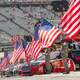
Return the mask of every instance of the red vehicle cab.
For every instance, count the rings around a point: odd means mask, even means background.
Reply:
[[[54,60],[50,60],[50,62],[52,69],[51,71],[54,72],[64,72],[65,70],[64,63],[63,65],[63,60],[61,59],[58,59]],[[33,75],[34,74],[45,74],[46,72],[45,70],[46,66],[45,68],[46,64],[45,60],[43,60],[37,65],[32,65],[31,67]],[[76,67],[74,61],[72,59],[68,58],[67,59],[68,66],[70,71],[75,71]]]
[[[18,74],[22,76],[29,76],[37,74],[45,74],[46,73],[45,69],[46,71],[46,66],[45,68],[46,64],[45,60],[39,60],[37,61],[33,61],[30,66],[26,65],[21,66],[18,71]],[[51,71],[54,72],[64,72],[65,70],[64,66],[63,61],[62,59],[55,59],[57,60],[53,59],[55,60],[50,60],[50,62],[52,69]],[[67,61],[69,68],[70,71],[75,71],[75,65],[72,59],[68,58],[67,57]]]
[[[36,61],[31,64],[32,74],[44,74],[45,72],[44,71],[45,61],[43,60],[41,61]]]
[[[64,63],[63,65],[63,60],[61,59],[56,59],[58,60],[54,60],[50,61],[50,62],[52,66],[52,72],[64,72],[65,70]],[[67,60],[68,66],[70,71],[75,71],[76,67],[75,68],[75,64],[72,59],[67,58]]]
[[[18,72],[17,70],[18,74],[18,75],[23,76],[31,76],[32,74],[31,67],[27,65],[22,65],[24,66],[20,66]]]

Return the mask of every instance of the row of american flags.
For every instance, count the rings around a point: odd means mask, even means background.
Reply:
[[[35,24],[34,28],[35,32],[34,30],[34,36],[32,37],[32,41],[30,43],[26,41],[22,40],[21,39],[19,36],[16,36],[12,38],[13,45],[14,44],[15,44],[13,54],[9,62],[11,63],[15,63],[16,62],[22,57],[24,57],[25,58],[27,63],[29,63],[30,59],[35,60],[37,60],[41,53],[41,51],[44,47],[46,48],[50,48],[55,42],[59,37],[60,35],[65,34],[66,34],[66,38],[69,38],[74,39],[74,38],[80,31],[80,0],[72,0],[71,4],[69,8],[64,15],[61,20],[59,24],[58,23],[59,27],[60,28],[58,28],[50,23],[50,22],[43,18],[42,18]]]

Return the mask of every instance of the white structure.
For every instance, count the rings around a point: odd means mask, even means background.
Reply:
[[[0,52],[0,58],[3,58],[4,54],[4,52]]]

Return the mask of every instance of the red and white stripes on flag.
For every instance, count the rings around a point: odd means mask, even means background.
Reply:
[[[19,63],[21,59],[25,60],[25,52],[24,50],[18,59],[18,61]]]
[[[26,47],[25,51],[25,55],[27,63],[29,63],[31,58],[31,43],[29,43]]]
[[[16,49],[15,61],[18,60],[18,59],[22,53],[23,53],[24,49],[22,45],[20,45],[18,49]]]
[[[2,61],[1,65],[1,69],[5,69],[9,64],[9,61],[7,57],[5,57]]]
[[[10,61],[11,63],[15,63],[19,58],[24,51],[24,49],[22,45],[20,45],[18,49],[14,49],[13,54],[13,55]]]
[[[25,53],[27,54],[25,54],[27,62],[28,64],[30,60],[37,60],[39,56],[42,49],[42,46],[39,40],[37,41],[36,41],[33,39],[32,38],[32,42],[27,45],[26,48]]]
[[[15,43],[17,43],[15,42],[21,40],[21,37],[18,35],[15,35],[11,37],[10,42],[14,44]]]
[[[54,43],[59,36],[60,36],[61,32],[61,30],[60,30],[54,26],[53,27],[53,28],[48,31],[46,30],[40,30],[39,33],[39,37],[44,47],[48,48],[52,46],[53,43],[54,45]]]
[[[71,3],[70,7],[69,8],[62,18],[61,23],[60,21],[60,25],[65,33],[67,34],[69,38],[74,38],[75,35],[79,32],[80,32],[80,0],[73,0]]]
[[[42,45],[40,41],[40,40],[35,41],[33,38],[31,45],[31,54],[32,52],[31,56],[33,60],[37,60],[39,56],[42,49]]]

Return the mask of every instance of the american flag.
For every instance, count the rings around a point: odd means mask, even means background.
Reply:
[[[50,31],[45,31],[47,30],[43,31],[45,30],[40,30],[39,35],[40,33],[40,36],[43,46],[47,48],[51,47],[58,38],[60,36],[61,32],[59,29],[54,26]]]
[[[1,65],[2,69],[4,69],[9,65],[9,61],[7,57],[3,58]]]
[[[42,45],[40,41],[41,40],[37,40],[37,42],[33,37],[31,45],[31,54],[32,52],[31,56],[33,60],[37,60],[39,56],[42,49]]]
[[[17,41],[16,44],[15,48],[13,52],[12,61],[11,59],[12,63],[15,63],[19,58],[24,51],[23,45],[18,43]]]
[[[25,60],[26,59],[25,56],[25,50],[24,50],[18,59],[18,61],[19,63],[21,59]]]
[[[7,52],[6,53],[5,51],[4,56],[1,61],[1,64],[0,69],[4,69],[8,67],[9,63],[9,56]]]
[[[61,34],[61,30],[60,30],[54,26],[52,24],[45,19],[42,18],[39,23],[37,25],[36,27],[38,27],[36,28],[39,31],[39,38],[41,41],[42,45],[47,48],[51,47],[60,35]],[[38,29],[37,28],[38,28]]]
[[[18,41],[22,39],[21,38],[19,35],[13,35],[10,39],[10,41],[13,45],[14,44]]]
[[[80,0],[72,0],[71,4],[69,8],[66,12],[62,18],[62,19],[60,23],[60,27],[61,26],[63,30],[66,34],[68,37],[73,39],[75,35],[79,32],[80,32]]]
[[[25,52],[26,61],[29,65],[30,62],[31,54],[31,43],[29,43],[26,45]]]
[[[31,52],[31,43],[28,42],[27,39],[24,38],[23,42],[23,46],[25,53],[25,59],[28,65],[29,64],[30,64]]]

